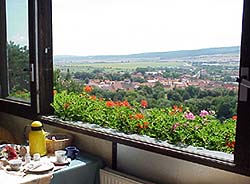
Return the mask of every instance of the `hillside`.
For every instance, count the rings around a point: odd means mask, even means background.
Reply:
[[[136,60],[140,59],[141,60],[145,60],[145,61],[149,59],[156,58],[160,60],[175,59],[187,57],[195,57],[200,56],[207,55],[230,54],[239,54],[240,48],[239,46],[234,46],[230,47],[225,47],[211,48],[207,48],[195,50],[181,50],[177,51],[159,52],[154,52],[142,53],[126,55],[106,55],[86,56],[62,55],[58,55],[54,56],[54,62],[57,63],[71,61],[71,62],[88,61],[103,61],[130,60]]]

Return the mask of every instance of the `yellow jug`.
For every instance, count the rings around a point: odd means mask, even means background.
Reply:
[[[43,126],[41,122],[39,121],[33,121],[31,125],[31,131],[29,133],[29,143],[30,155],[33,155],[34,153],[38,153],[42,156],[46,155],[47,152],[46,147],[46,134],[44,130],[42,128]]]

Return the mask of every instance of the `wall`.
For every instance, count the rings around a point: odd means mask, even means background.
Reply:
[[[72,144],[76,145],[79,147],[81,151],[90,153],[94,155],[100,156],[103,160],[105,160],[106,165],[107,165],[111,167],[112,163],[112,143],[108,141],[85,135],[74,132],[68,131],[54,126],[44,125],[44,127],[45,131],[53,133],[60,132],[66,132],[72,134],[74,138]],[[7,129],[13,133],[16,138],[18,143],[21,144],[25,143],[24,134],[24,127],[31,124],[32,120],[22,118],[4,113],[0,113],[0,126],[1,126]]]
[[[137,177],[162,184],[168,184],[166,183],[175,184],[221,184],[250,184],[250,178],[245,176],[236,174],[213,168],[178,159],[173,158],[150,152],[118,144],[118,159],[117,164],[119,170]],[[77,145],[82,150],[101,157],[110,168],[112,164],[112,146],[111,142],[97,138],[69,131],[52,126],[45,125],[45,130],[51,132],[67,132],[73,134],[74,138],[73,144]],[[23,132],[25,125],[30,125],[33,120],[30,120],[2,113],[0,113],[0,126],[7,128],[14,133],[19,143],[23,143],[24,139]]]
[[[123,145],[118,145],[118,169],[123,172],[130,174],[134,174],[136,176],[140,176],[150,181],[154,181],[158,183],[167,184],[165,183],[176,184],[250,184],[250,178],[248,177],[232,173],[221,170],[190,162],[170,157],[165,156],[158,154],[130,147]]]

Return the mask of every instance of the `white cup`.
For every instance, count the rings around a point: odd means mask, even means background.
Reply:
[[[35,153],[34,155],[33,153],[33,160],[35,161],[39,161],[40,159],[40,154],[39,153]]]
[[[60,163],[64,163],[66,160],[66,151],[64,150],[59,150],[55,151],[56,162]]]

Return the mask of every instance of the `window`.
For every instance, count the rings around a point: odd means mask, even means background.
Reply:
[[[4,74],[8,80],[7,85],[2,85],[2,97],[15,100],[30,103],[30,90],[29,59],[29,54],[28,23],[28,1],[26,0],[22,1],[6,1],[6,5],[7,15],[6,19],[7,47],[7,72]]]
[[[136,1],[112,1],[108,0],[103,3],[92,1],[75,1],[71,5],[65,1],[53,0],[54,57],[54,88],[57,92],[54,103],[55,111],[59,117],[71,120],[91,122],[103,126],[110,126],[123,132],[147,135],[156,139],[165,140],[172,144],[187,145],[230,153],[234,152],[237,108],[237,100],[238,84],[234,81],[239,74],[239,60],[242,12],[242,2],[236,1],[229,2],[225,1],[207,1],[199,2],[192,0],[185,2],[180,1],[148,0],[144,2]],[[108,101],[108,105],[117,104],[125,104],[129,105],[135,102],[147,101],[147,109],[139,110],[135,112],[121,109],[127,118],[123,117],[121,122],[120,113],[112,112],[108,109],[102,110],[107,114],[98,112],[92,114],[95,105],[94,101],[90,106],[86,101],[81,102],[87,106],[79,105],[81,99],[70,101],[71,95],[59,96],[65,90],[81,95],[84,86],[93,88],[90,98],[96,99],[100,98]],[[105,105],[97,103],[95,109],[103,109]],[[233,160],[232,153],[227,159]],[[65,14],[66,8],[69,13]],[[183,6],[179,7],[180,2]],[[66,36],[73,32],[70,36]]]
[[[33,117],[37,114],[48,111],[48,105],[43,105],[49,103],[49,99],[45,101],[41,100],[50,95],[42,95],[44,90],[45,92],[48,87],[43,87],[43,82],[46,78],[38,76],[46,70],[46,66],[40,62],[47,62],[51,51],[49,50],[51,42],[48,44],[49,37],[41,41],[37,41],[48,32],[43,31],[43,27],[48,26],[41,22],[46,18],[41,18],[41,16],[36,16],[38,12],[42,12],[40,1],[20,0],[1,0],[0,3],[1,15],[0,19],[1,29],[1,39],[2,37],[0,48],[1,57],[0,92],[0,97],[1,111],[14,113],[14,114],[27,117]],[[49,71],[46,76],[50,76]]]
[[[33,73],[29,73],[30,85],[31,86],[23,89],[30,89],[30,102],[15,98],[10,95],[13,89],[5,86],[11,86],[8,78],[9,72],[7,69],[8,64],[7,46],[3,43],[7,43],[8,39],[8,30],[6,5],[7,4],[5,0],[0,0],[0,30],[3,35],[1,37],[0,48],[1,66],[3,66],[1,73],[1,91],[0,110],[18,114],[20,114],[35,111],[34,114],[46,114],[51,112],[50,105],[52,101],[52,92],[53,86],[52,73],[53,69],[52,60],[52,25],[51,27],[52,19],[52,5],[50,0],[39,1],[39,0],[34,1],[28,0],[29,28],[29,65],[27,71],[30,72],[30,68],[34,67],[34,81],[33,83]],[[248,116],[250,109],[250,105],[249,94],[247,94],[247,98],[239,97],[237,113],[238,117],[236,133],[236,145],[234,155],[234,163],[225,162],[211,158],[204,158],[204,157],[170,148],[164,149],[144,143],[130,141],[130,144],[140,148],[175,157],[195,162],[244,174],[249,175],[250,165],[250,157],[249,153],[250,145],[247,140],[250,140],[249,125],[250,117]],[[248,60],[250,51],[248,46],[250,41],[248,34],[250,34],[249,21],[249,10],[250,5],[248,1],[245,1],[243,18],[242,41],[241,43],[240,76],[244,77],[249,74],[249,65]],[[69,29],[67,38],[69,42],[76,29],[72,29],[72,27],[65,27],[65,23],[63,28]],[[120,139],[116,137],[113,141],[127,144],[128,140]],[[69,71],[65,66],[65,78],[70,77],[71,73],[71,68]],[[240,93],[238,94],[244,93],[244,88],[240,87]],[[102,138],[106,138],[112,140],[110,137],[102,135]],[[95,75],[99,74],[97,69]],[[100,135],[94,132],[93,135]],[[79,21],[79,25],[84,23]],[[84,28],[88,31],[88,26]],[[127,64],[126,60],[122,63]],[[102,28],[106,27],[102,24]],[[96,44],[92,46],[95,48]],[[85,133],[88,131],[81,131]],[[77,68],[78,64],[74,67]],[[72,58],[69,61],[70,64]],[[100,65],[103,63],[97,63]]]

